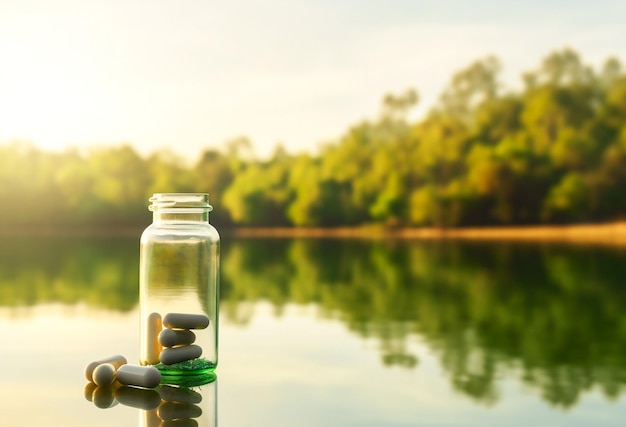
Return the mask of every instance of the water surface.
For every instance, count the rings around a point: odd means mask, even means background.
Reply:
[[[216,395],[217,403],[208,406],[210,422],[225,426],[425,426],[482,425],[621,426],[626,415],[626,300],[622,278],[626,277],[626,252],[613,248],[529,244],[313,239],[224,239],[222,249],[222,291],[218,380],[202,392]],[[132,362],[138,361],[138,240],[121,238],[1,238],[0,243],[0,360],[5,368],[0,387],[0,402],[7,425],[126,426],[139,425],[139,409],[123,405],[101,410],[83,396],[83,368],[90,360],[121,352]]]

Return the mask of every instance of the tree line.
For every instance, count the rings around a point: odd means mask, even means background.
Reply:
[[[454,75],[434,106],[418,121],[408,118],[420,99],[415,89],[384,96],[378,118],[354,124],[340,137],[320,147],[316,154],[289,153],[279,145],[268,160],[255,157],[252,142],[244,137],[225,142],[222,149],[206,149],[192,165],[171,153],[157,152],[143,158],[129,145],[102,147],[84,153],[75,148],[61,153],[46,152],[26,143],[0,144],[0,223],[7,225],[134,225],[147,222],[146,199],[153,192],[209,192],[215,208],[211,221],[221,225],[271,226],[334,226],[380,224],[388,227],[415,226],[451,227],[481,225],[593,222],[620,220],[626,216],[626,198],[620,193],[626,182],[626,75],[619,60],[610,57],[597,69],[584,63],[573,49],[563,49],[547,55],[536,69],[524,73],[520,90],[505,90],[500,78],[501,62],[492,56],[478,60]]]

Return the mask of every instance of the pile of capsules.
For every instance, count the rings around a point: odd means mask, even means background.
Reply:
[[[192,344],[196,341],[196,336],[192,330],[208,328],[209,322],[209,318],[203,314],[169,313],[162,318],[159,313],[151,313],[148,318],[148,332],[147,359],[148,363],[155,364],[159,362],[168,365],[182,362],[200,357],[202,353],[202,347]]]
[[[202,354],[202,347],[192,344],[197,339],[192,329],[205,329],[209,323],[209,318],[202,314],[168,313],[163,318],[157,313],[152,313],[149,319],[150,329],[149,338],[152,342],[149,346],[154,354],[151,358],[154,359],[154,355],[158,355],[158,361],[166,365],[170,365],[197,358]],[[116,380],[125,385],[136,386],[147,388],[155,388],[161,381],[162,377],[160,371],[152,366],[129,365],[125,357],[120,355],[115,355],[91,363],[86,367],[85,374],[87,380],[98,386],[107,386],[113,384]]]
[[[166,384],[160,384],[161,376],[158,370],[153,367],[128,365],[125,358],[120,355],[115,355],[91,363],[86,367],[85,376],[89,381],[84,390],[85,398],[99,408],[104,409],[113,407],[120,404],[145,411],[145,426],[150,427],[199,426],[195,419],[202,416],[203,412],[200,406],[202,399],[202,394],[188,388]],[[215,381],[214,374],[208,382]]]
[[[125,357],[121,355],[115,355],[90,363],[85,370],[85,376],[87,380],[98,386],[108,386],[112,384],[117,380],[122,384],[147,388],[155,388],[161,381],[161,374],[159,370],[154,367],[148,366],[128,365]]]
[[[118,404],[143,410],[145,419],[144,425],[148,427],[170,427],[189,426],[196,427],[200,424],[195,420],[203,415],[203,411],[200,405],[202,401],[202,394],[185,387],[163,384],[153,388],[143,388],[144,383],[151,386],[151,382],[138,381],[135,377],[132,382],[142,382],[142,388],[130,385],[123,385],[118,382],[107,385],[97,385],[93,382],[88,383],[84,391],[86,399],[101,409],[112,408]],[[100,377],[98,366],[109,364],[115,365],[123,362],[123,356],[116,355],[90,364],[86,371],[86,376],[94,365],[103,361],[106,362],[97,366],[92,373],[92,379],[99,381]],[[122,377],[126,376],[124,366],[130,365],[121,365],[117,370],[122,372]],[[146,373],[150,370],[142,370]]]

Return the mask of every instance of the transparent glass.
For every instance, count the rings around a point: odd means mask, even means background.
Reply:
[[[162,193],[153,195],[149,209],[153,212],[153,223],[144,230],[140,243],[140,316],[141,338],[140,361],[141,365],[154,365],[160,370],[166,383],[181,383],[180,378],[208,374],[216,368],[218,361],[219,254],[220,240],[218,232],[209,222],[209,213],[212,209],[206,193]],[[191,318],[191,323],[198,323],[197,319],[208,319],[208,325],[185,325],[166,321],[176,316],[184,322],[187,317]],[[165,350],[176,355],[175,361],[164,359]],[[185,360],[178,361],[180,354],[189,354]],[[182,343],[178,343],[172,336],[181,336]],[[169,340],[163,339],[166,331],[171,335]],[[196,357],[197,346],[201,351],[201,355]]]

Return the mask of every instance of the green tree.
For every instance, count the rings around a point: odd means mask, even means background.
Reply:
[[[126,223],[140,223],[146,217],[146,201],[149,196],[148,190],[151,178],[145,162],[130,145],[123,145],[118,147],[100,148],[94,149],[88,158],[89,170],[94,177],[91,189],[94,203],[98,203],[98,209],[97,219],[101,224],[118,225]]]
[[[223,204],[229,211],[232,218],[235,222],[247,225],[287,225],[287,207],[292,197],[288,182],[291,158],[278,150],[272,159],[266,162],[256,162],[249,165],[237,174],[229,187],[224,193]]]
[[[225,225],[229,225],[233,222],[230,217],[228,209],[224,206],[224,195],[232,183],[234,179],[239,160],[232,159],[218,150],[205,150],[201,155],[200,159],[195,165],[193,171],[193,183],[192,187],[200,191],[209,193],[211,204],[217,208],[211,214],[211,222],[216,224],[216,226]]]

